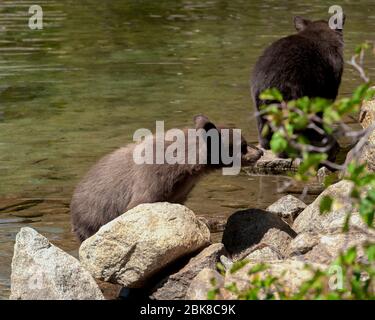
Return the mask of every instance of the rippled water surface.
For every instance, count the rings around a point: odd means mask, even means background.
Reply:
[[[213,121],[240,126],[249,141],[256,142],[256,131],[249,94],[248,82],[250,71],[262,49],[275,39],[293,32],[292,17],[298,14],[316,18],[326,17],[330,1],[275,1],[271,0],[191,1],[134,1],[124,0],[102,1],[96,0],[78,1],[68,0],[12,1],[2,0],[0,4],[0,298],[8,298],[10,266],[15,236],[21,226],[31,225],[69,253],[76,254],[77,244],[70,232],[68,207],[72,190],[79,179],[100,156],[132,140],[133,131],[142,127],[153,129],[156,120],[165,120],[167,127],[191,126],[193,115],[205,112]],[[246,176],[226,177],[217,173],[208,176],[194,189],[187,203],[197,214],[209,216],[227,216],[240,208],[255,207],[264,208],[280,197],[275,187],[286,178],[270,176]],[[348,16],[345,33],[346,56],[348,59],[357,44],[372,37],[375,24],[375,2],[371,0],[359,1],[335,1],[343,6]],[[28,26],[28,10],[31,4],[40,4],[44,11],[44,30],[30,30]],[[347,66],[340,95],[347,95],[358,83],[358,77]],[[375,62],[370,60],[367,66],[373,75]]]

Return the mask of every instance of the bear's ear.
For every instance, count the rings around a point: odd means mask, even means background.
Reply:
[[[194,118],[195,128],[198,129],[205,129],[203,130],[208,131],[211,129],[216,129],[216,127],[206,116],[202,115],[195,115]]]
[[[297,17],[294,17],[294,24],[297,31],[302,31],[309,25],[311,21],[303,18],[299,16],[295,16]]]

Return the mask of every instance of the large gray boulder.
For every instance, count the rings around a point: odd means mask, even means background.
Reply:
[[[181,300],[185,299],[187,290],[194,277],[204,268],[215,269],[221,255],[225,254],[224,244],[216,243],[206,248],[193,258],[179,271],[169,276],[161,283],[159,288],[153,293],[151,297],[157,300]]]
[[[325,233],[341,232],[345,222],[348,213],[351,213],[350,225],[355,227],[366,228],[361,218],[357,212],[353,212],[353,205],[350,196],[353,186],[351,181],[343,180],[330,186],[316,198],[317,199],[298,215],[293,225],[293,229],[298,233],[306,232]],[[323,214],[320,213],[320,205],[321,199],[325,196],[329,196],[335,200],[332,208],[330,212]]]
[[[132,288],[144,287],[148,280],[164,268],[176,260],[203,248],[210,244],[210,231],[203,222],[199,221],[193,212],[185,206],[163,202],[164,203],[142,204],[132,209],[100,228],[97,233],[83,242],[79,251],[80,260],[87,270],[92,274],[94,278]]]
[[[25,227],[17,234],[12,263],[11,284],[11,294],[10,299],[27,300],[103,300],[104,298],[100,290],[95,281],[91,276],[80,264],[78,260],[51,244],[48,240],[33,229]]]
[[[287,223],[282,220],[277,214],[258,209],[249,209],[247,210],[239,211],[230,216],[227,223],[223,236],[222,242],[227,250],[231,255],[234,260],[242,259],[252,251],[254,246],[263,243],[276,248],[280,251],[284,251],[289,244],[289,241],[296,236],[296,234]]]

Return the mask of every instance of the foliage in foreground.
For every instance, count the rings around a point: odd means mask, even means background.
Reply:
[[[258,264],[250,268],[247,273],[249,277],[249,282],[246,290],[239,290],[234,282],[224,288],[220,289],[215,288],[208,293],[208,299],[215,299],[225,291],[232,294],[236,299],[243,300],[274,300],[278,299],[285,300],[339,300],[343,299],[348,300],[375,300],[375,294],[374,290],[375,286],[374,280],[375,272],[373,265],[375,262],[375,244],[370,244],[365,249],[366,262],[358,259],[357,249],[353,247],[341,254],[331,265],[327,270],[313,270],[306,264],[306,268],[311,270],[313,275],[312,278],[302,283],[297,293],[293,293],[282,284],[279,279],[268,272],[269,266],[266,264]],[[248,261],[243,260],[233,265],[229,273],[235,273],[247,265]]]

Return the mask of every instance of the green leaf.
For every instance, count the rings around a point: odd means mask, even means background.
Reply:
[[[233,293],[238,293],[238,289],[237,288],[236,283],[231,283],[225,286],[225,288],[229,291]]]
[[[265,264],[258,264],[254,266],[248,271],[248,273],[249,275],[257,273],[268,269],[268,266]]]
[[[375,89],[372,88],[368,89],[368,90],[364,98],[364,100],[372,100],[374,98],[375,94]]]
[[[367,197],[361,201],[359,208],[359,212],[361,216],[367,225],[371,227],[373,223],[375,210],[375,202],[373,201],[368,197]]]
[[[300,166],[298,171],[301,175],[305,173],[311,169],[316,169],[323,161],[327,159],[327,154],[323,153],[304,153],[303,158],[303,160]]]
[[[231,275],[232,274],[243,268],[244,266],[248,264],[249,261],[245,259],[243,260],[242,260],[235,262],[232,266],[230,270]]]
[[[210,290],[209,290],[207,294],[207,299],[210,300],[214,300],[216,299],[217,291],[214,289]]]
[[[309,119],[308,119],[307,115],[304,114],[302,115],[294,113],[292,113],[290,117],[290,121],[294,128],[294,129],[299,130],[301,130],[307,127],[309,123]]]
[[[268,89],[262,92],[259,97],[261,100],[268,101],[276,101],[281,102],[283,101],[283,97],[279,90],[275,88],[270,88],[272,89]]]
[[[363,100],[366,95],[367,91],[369,88],[369,84],[365,83],[367,84],[363,84],[358,87],[357,87],[352,96],[352,99],[355,101],[353,102],[359,103]]]
[[[353,108],[356,104],[350,99],[348,98],[344,98],[337,102],[337,109],[340,115],[344,115],[345,114],[353,111]]]
[[[353,162],[348,165],[348,167],[349,179],[354,182],[357,183],[358,183],[358,179],[363,172],[364,174],[364,172],[366,168],[366,164],[359,165],[354,162]]]
[[[375,244],[373,244],[369,246],[366,250],[367,255],[369,262],[371,262],[375,261]]]
[[[366,173],[363,177],[362,175],[361,178],[357,181],[357,185],[360,186],[365,186],[369,185],[374,182],[375,182],[375,174]],[[375,193],[375,190],[373,190],[374,191]]]
[[[333,202],[333,199],[329,196],[325,196],[321,199],[320,204],[320,213],[323,214],[331,211],[332,206]]]
[[[309,112],[310,104],[310,99],[307,97],[302,97],[302,98],[295,100],[295,102],[293,106],[293,104],[289,102],[288,105],[289,106],[293,107],[294,106],[302,111],[307,114]]]
[[[367,196],[371,201],[375,203],[375,189],[372,189],[368,191]]]
[[[269,125],[265,124],[263,128],[261,133],[262,137],[266,137],[269,133],[270,131]]]
[[[331,106],[332,102],[326,99],[322,98],[315,98],[312,100],[311,111],[313,113],[320,113],[330,106]]]
[[[274,153],[278,153],[282,152],[287,148],[288,144],[287,140],[284,137],[280,132],[277,132],[273,134],[270,144],[271,148]]]
[[[336,122],[340,121],[341,118],[339,114],[336,110],[333,109],[333,107],[329,107],[325,109],[323,117],[323,122],[324,120],[325,125],[330,125]]]
[[[216,266],[219,272],[223,275],[226,273],[226,270],[223,264],[219,262],[216,264]]]
[[[357,55],[361,53],[362,50],[367,50],[369,48],[369,44],[366,42],[363,43],[359,45],[357,45],[357,47],[355,49],[355,54],[357,54]]]
[[[333,184],[336,180],[336,176],[333,174],[329,174],[331,175],[326,176],[324,180],[324,184],[325,188],[326,188]]]
[[[346,253],[344,254],[343,258],[346,264],[351,265],[354,263],[357,256],[357,252],[356,247],[351,247],[353,248],[348,249]]]

